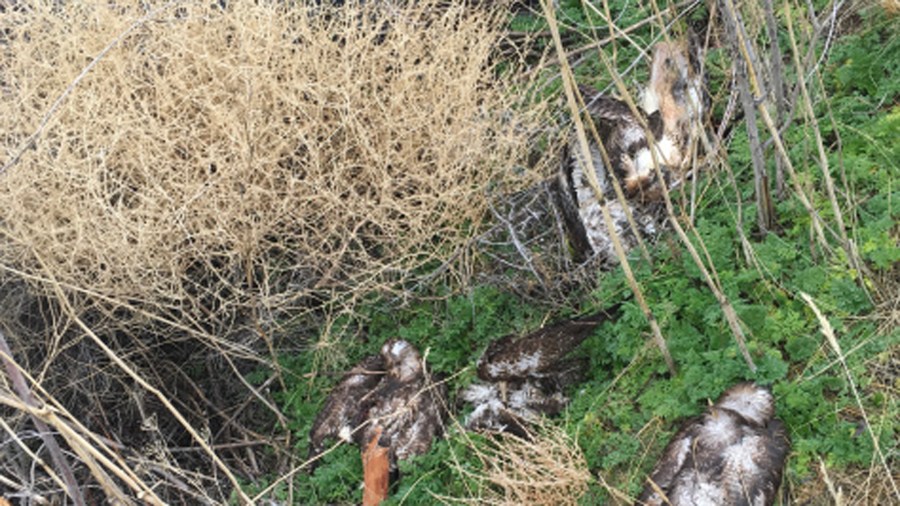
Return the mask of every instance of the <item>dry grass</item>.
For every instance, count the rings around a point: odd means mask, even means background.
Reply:
[[[502,433],[489,437],[484,445],[471,445],[472,449],[479,459],[482,469],[473,477],[480,486],[474,493],[475,497],[450,501],[465,504],[479,504],[508,506],[521,505],[576,505],[586,493],[592,477],[583,454],[576,442],[569,437],[564,428],[545,423],[535,425],[530,439],[523,439],[507,433]],[[464,476],[471,473],[460,467],[458,472]]]
[[[881,6],[887,14],[891,15],[895,15],[900,14],[900,1],[896,0],[881,0],[880,2]]]

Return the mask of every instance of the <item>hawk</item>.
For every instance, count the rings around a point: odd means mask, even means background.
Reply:
[[[769,506],[774,504],[790,443],[785,427],[774,415],[774,402],[772,394],[766,389],[751,383],[741,383],[727,390],[701,417],[688,421],[668,444],[635,506],[711,506],[720,505],[743,506]]]
[[[558,176],[562,206],[575,248],[582,255],[599,255],[610,263],[616,259],[610,232],[603,219],[600,201],[606,201],[617,234],[621,239],[626,250],[633,248],[637,241],[627,220],[628,212],[633,216],[639,233],[648,237],[656,234],[660,227],[662,185],[671,188],[683,180],[690,165],[692,141],[698,137],[703,111],[702,79],[696,60],[691,60],[687,44],[663,41],[654,47],[649,82],[642,94],[642,109],[635,114],[626,102],[602,94],[586,86],[580,86],[587,110],[597,128],[599,138],[608,156],[609,168],[605,162],[600,145],[590,139],[591,168],[584,158],[577,136],[571,135]],[[596,176],[601,194],[597,196],[589,181],[586,170],[592,170]],[[618,201],[611,178],[617,179],[626,198],[626,203]],[[655,169],[657,163],[664,179],[659,182]]]
[[[510,335],[490,343],[478,362],[477,371],[478,380],[463,391],[461,396],[463,400],[472,404],[474,409],[467,419],[466,425],[470,430],[506,431],[525,437],[527,433],[526,426],[544,415],[558,414],[566,405],[568,401],[563,392],[566,387],[579,381],[587,365],[586,361],[567,357],[603,322],[610,318],[609,312],[601,312],[596,314],[550,325],[522,337]]]
[[[363,451],[365,482],[370,483],[370,469],[368,462],[382,460],[386,472],[397,475],[397,462],[427,452],[434,439],[443,432],[447,392],[444,383],[435,383],[426,370],[421,356],[411,343],[397,339],[384,343],[378,355],[368,356],[348,372],[331,392],[313,423],[309,436],[309,459],[314,459],[324,452],[326,438],[336,438],[357,444]],[[386,494],[387,479],[384,475],[383,480]]]

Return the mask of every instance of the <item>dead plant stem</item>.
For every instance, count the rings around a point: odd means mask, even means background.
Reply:
[[[842,211],[836,195],[834,182],[832,177],[829,163],[820,127],[814,111],[806,83],[800,71],[799,51],[795,36],[791,6],[785,0],[784,7],[784,13],[795,66],[798,70],[797,84],[801,93],[808,121],[813,125],[811,129],[815,138],[817,151],[819,156],[819,165],[822,172],[829,200],[831,205],[841,242],[851,268],[857,273],[858,284],[866,293],[871,298],[864,279],[862,279],[863,272],[862,261],[859,257],[853,244],[847,233]]]
[[[143,25],[177,2],[173,1],[150,11],[144,16],[137,20],[104,47],[66,88],[56,99],[41,119],[37,128],[24,142],[16,153],[0,170],[1,177],[8,169],[17,164],[26,151],[36,146],[36,142],[54,114],[78,85],[105,56],[129,34],[137,28]]]
[[[750,54],[741,46],[743,38],[738,35],[743,33],[743,24],[736,12],[731,12],[731,7],[727,4],[723,4],[721,8],[728,36],[734,53],[738,88],[743,109],[749,144],[754,177],[754,185],[757,204],[757,225],[761,233],[768,233],[775,224],[775,211],[771,196],[768,177],[757,120],[755,101],[749,85],[750,76],[755,76],[754,60],[747,58],[739,58],[743,54]]]
[[[52,460],[62,476],[68,495],[77,506],[85,506],[85,501],[70,465],[66,460],[59,445],[45,422],[38,417],[31,415],[40,436],[47,448]],[[14,388],[19,396],[25,404],[33,408],[38,408],[27,382],[18,367],[14,363],[13,355],[2,330],[0,330],[0,349],[2,361],[7,374],[11,380]]]
[[[573,117],[582,157],[586,166],[585,172],[589,183],[601,205],[601,209],[605,225],[610,234],[616,255],[637,302],[650,326],[653,337],[672,375],[676,373],[675,365],[659,326],[651,310],[644,297],[643,292],[632,271],[626,254],[617,233],[595,172],[592,168],[594,166],[583,122],[581,120],[576,95],[577,87],[562,44],[553,6],[549,0],[542,0],[542,5],[553,36],[555,46],[560,57],[564,88],[570,111]]]
[[[734,336],[742,355],[751,371],[756,372],[756,367],[746,345],[745,335],[736,312],[725,294],[715,280],[709,270],[716,270],[714,265],[707,267],[701,258],[696,248],[688,237],[675,214],[670,194],[664,184],[660,184],[668,218],[680,239],[687,249],[721,308],[725,318]],[[605,54],[602,50],[598,52],[602,62],[612,76],[620,94],[644,129],[650,144],[654,144],[656,141],[646,122],[641,115],[621,78],[615,71]],[[656,150],[649,150],[654,160],[654,167],[658,181],[666,181],[660,169],[660,162],[657,158]],[[687,225],[694,233],[698,240],[703,241],[689,222]]]
[[[769,131],[778,153],[782,158],[794,188],[797,197],[810,215],[818,244],[826,251],[831,250],[824,233],[826,226],[801,185],[798,177],[782,139],[779,131],[769,113],[761,83],[752,66],[748,64],[746,68],[749,81],[759,113]],[[741,30],[735,30],[735,35],[737,39],[737,49],[745,62],[752,62],[753,58],[748,51],[748,47]],[[732,0],[722,0],[724,14],[730,18],[730,22],[737,27],[739,22],[735,15],[735,8]]]
[[[251,498],[244,493],[236,477],[205,440],[162,392],[148,382],[132,368],[94,332],[88,325],[84,323],[70,303],[61,286],[57,283],[52,285],[58,299],[71,319],[118,367],[142,387],[155,396],[178,421],[186,431],[208,455],[214,463],[223,473],[234,488],[235,493],[243,504],[252,504]]]
[[[866,430],[872,441],[873,447],[884,469],[888,480],[898,501],[900,501],[900,491],[893,477],[892,469],[888,464],[880,445],[877,437],[874,433],[865,408],[862,403],[854,378],[847,364],[840,345],[828,320],[822,313],[812,298],[804,292],[800,292],[801,297],[814,313],[821,327],[821,331],[840,362],[856,402],[864,421]]]

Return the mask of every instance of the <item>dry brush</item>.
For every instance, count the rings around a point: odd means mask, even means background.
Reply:
[[[34,1],[0,5],[0,231],[0,271],[5,295],[1,319],[9,334],[13,356],[34,379],[31,386],[71,409],[86,431],[102,431],[125,446],[153,443],[158,451],[136,455],[134,460],[155,461],[151,480],[167,481],[173,494],[216,494],[208,478],[180,469],[166,445],[197,444],[208,465],[215,463],[233,485],[236,478],[212,448],[229,434],[245,441],[254,436],[234,423],[250,402],[265,402],[264,396],[236,379],[223,389],[192,377],[189,364],[201,363],[237,379],[244,370],[234,358],[253,359],[275,351],[287,320],[319,311],[351,311],[356,300],[374,292],[404,292],[413,276],[445,263],[480,230],[491,189],[510,189],[530,179],[526,161],[536,122],[512,71],[498,72],[495,57],[504,22],[502,10],[428,1],[407,5],[376,2],[334,7],[276,2],[157,2],[128,4]],[[9,412],[13,432],[25,430],[29,421],[14,403]],[[26,474],[15,471],[12,489],[33,490]],[[105,481],[109,471],[77,468]],[[245,476],[260,468],[253,462],[241,468]]]

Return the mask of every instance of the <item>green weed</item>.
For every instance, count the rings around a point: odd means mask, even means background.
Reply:
[[[596,479],[582,502],[597,505],[614,500],[610,489],[635,496],[663,447],[685,418],[702,413],[708,401],[736,382],[750,380],[772,386],[778,416],[787,424],[793,443],[786,481],[798,489],[815,476],[820,458],[831,471],[872,466],[874,450],[846,378],[820,333],[818,320],[797,294],[808,293],[828,317],[837,334],[854,382],[863,393],[862,404],[874,421],[872,429],[881,447],[896,450],[896,419],[900,414],[891,385],[878,385],[872,371],[897,358],[898,330],[880,331],[874,318],[873,287],[897,271],[900,254],[898,243],[900,132],[900,42],[893,22],[864,17],[869,26],[838,41],[824,67],[822,85],[827,98],[816,105],[826,137],[829,160],[841,184],[840,206],[850,219],[849,229],[872,275],[862,284],[840,253],[821,252],[810,240],[811,217],[790,194],[776,203],[779,231],[753,240],[753,223],[736,224],[736,197],[743,202],[743,216],[754,216],[751,163],[743,127],[739,127],[727,153],[740,193],[735,196],[725,174],[711,174],[694,226],[721,284],[745,326],[750,352],[759,370],[749,371],[721,314],[720,306],[704,284],[698,269],[680,245],[662,239],[653,249],[654,265],[636,260],[635,272],[667,339],[679,373],[672,377],[650,340],[646,320],[632,298],[622,271],[600,272],[597,287],[570,313],[622,303],[620,318],[603,324],[578,350],[592,365],[584,382],[573,389],[569,408],[559,422],[579,444]],[[454,295],[400,309],[376,299],[360,310],[354,333],[365,338],[340,340],[349,364],[375,351],[385,339],[402,336],[426,352],[429,368],[447,377],[451,393],[457,392],[473,379],[472,367],[488,342],[509,333],[523,333],[566,313],[526,303],[491,286],[479,286],[462,295]],[[460,434],[458,425],[451,424],[446,438],[436,443],[430,453],[401,464],[403,477],[388,504],[433,504],[437,497],[471,497],[480,463],[473,452],[481,436]],[[311,349],[283,360],[291,378],[281,400],[299,440],[297,452],[304,455],[305,436],[315,412],[342,369],[315,371]],[[295,479],[295,496],[340,503],[359,501],[359,455],[356,449],[344,448],[325,457],[315,474]],[[816,146],[804,123],[798,120],[784,135],[793,161],[802,168],[803,184],[818,187],[821,174],[808,161]],[[562,2],[559,16],[570,37],[589,39],[605,36],[596,20],[576,2]],[[730,64],[727,53],[717,49],[707,56],[712,82],[724,82]],[[546,28],[541,18],[521,13],[510,22],[513,31],[540,32]],[[578,74],[599,87],[606,83],[596,63],[585,63]],[[817,194],[814,204],[830,220],[827,197]],[[620,27],[639,20],[647,13],[634,8]],[[623,44],[617,60],[624,65],[634,54]],[[749,258],[742,244],[742,236],[751,238]],[[879,288],[896,294],[896,280]],[[652,34],[647,30],[634,37],[646,43]]]

